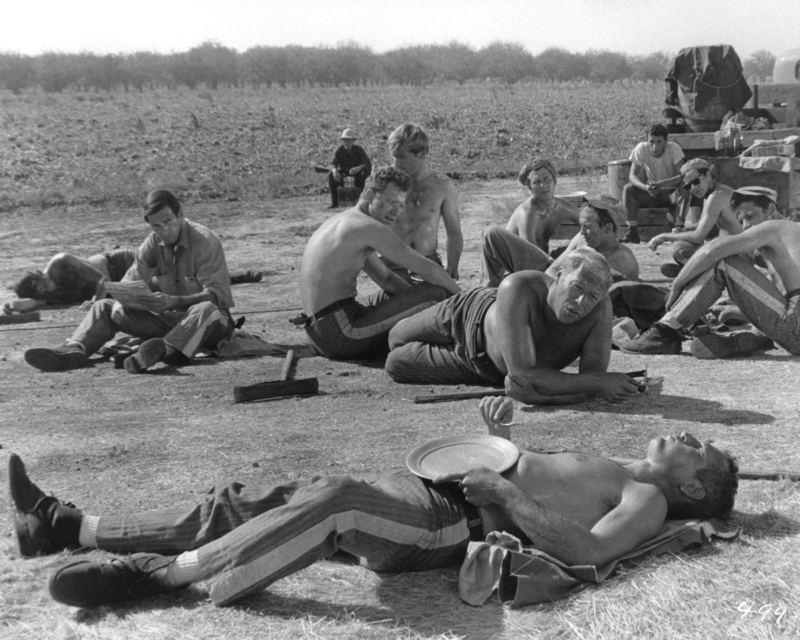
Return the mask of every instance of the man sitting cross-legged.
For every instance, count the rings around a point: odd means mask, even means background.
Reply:
[[[619,222],[624,214],[617,200],[607,194],[591,198],[585,198],[579,216],[580,230],[555,262],[547,253],[518,236],[497,226],[488,227],[483,234],[483,245],[484,261],[489,277],[488,286],[498,286],[506,274],[524,270],[545,271],[553,276],[558,262],[575,249],[588,246],[603,255],[612,271],[613,280],[639,281],[639,265],[631,249],[618,241],[617,234]]]
[[[457,295],[398,324],[389,335],[391,351],[385,365],[387,373],[397,382],[505,386],[508,397],[531,404],[568,404],[582,402],[597,394],[610,401],[621,401],[636,395],[638,390],[636,382],[626,374],[606,372],[610,360],[612,308],[607,294],[611,273],[603,257],[591,249],[581,248],[566,256],[554,277],[535,271],[523,271],[508,276],[498,288],[480,287]],[[579,373],[573,374],[559,371],[580,357]]]
[[[304,313],[292,322],[304,325],[309,340],[318,352],[330,359],[350,359],[377,357],[386,354],[388,332],[397,322],[422,310],[459,291],[458,285],[441,266],[422,256],[400,240],[389,227],[403,212],[410,181],[406,174],[392,167],[384,167],[375,172],[368,181],[357,205],[330,218],[317,229],[307,243],[301,265],[301,290]],[[370,301],[365,305],[356,302],[358,274],[363,270],[389,297],[379,293],[376,298],[379,302]],[[382,263],[375,252],[420,275],[427,284],[412,286]]]
[[[654,536],[668,518],[725,518],[732,509],[738,482],[736,461],[727,453],[686,433],[650,441],[644,458],[621,465],[603,457],[574,453],[542,454],[524,451],[515,465],[501,475],[487,468],[468,469],[429,481],[404,470],[369,481],[347,475],[288,481],[278,486],[245,486],[237,482],[213,488],[199,504],[150,512],[92,515],[44,494],[28,477],[22,460],[14,453],[9,458],[10,493],[19,548],[23,556],[50,554],[69,548],[98,548],[133,555],[108,561],[76,560],[53,572],[48,590],[56,601],[78,607],[120,604],[133,599],[167,592],[201,581],[208,581],[212,602],[222,607],[339,551],[360,557],[362,564],[376,571],[403,572],[434,569],[463,562],[470,540],[483,540],[490,531],[507,531],[569,565],[601,565],[618,558]],[[511,417],[511,400],[487,397],[480,406],[491,433],[503,434]]]
[[[127,307],[111,299],[97,300],[64,347],[27,349],[24,356],[27,363],[43,371],[63,371],[87,366],[89,357],[121,331],[146,340],[135,354],[125,359],[124,366],[129,373],[141,373],[166,358],[171,361],[191,359],[201,346],[213,347],[232,332],[234,325],[229,309],[233,306],[229,275],[222,245],[218,237],[209,229],[183,217],[180,203],[170,191],[156,189],[147,196],[143,217],[153,231],[138,249],[135,262],[123,280],[142,280],[158,291],[151,300],[142,301],[146,309]]]
[[[768,337],[745,331],[727,335],[711,333],[694,338],[689,348],[696,357],[709,358],[742,355],[758,349],[771,348],[772,340],[794,355],[800,355],[800,310],[798,299],[800,295],[800,225],[793,221],[771,218],[776,215],[777,194],[774,190],[762,187],[744,187],[735,191],[730,200],[731,207],[745,230],[739,234],[720,237],[702,246],[687,263],[673,283],[667,303],[668,312],[654,327],[637,338],[621,345],[623,352],[640,354],[676,354],[681,352],[681,330],[689,328],[706,313],[726,288],[731,299],[751,323]],[[763,258],[772,277],[772,281],[755,267],[752,258],[755,251]]]

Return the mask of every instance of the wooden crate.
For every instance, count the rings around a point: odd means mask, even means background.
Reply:
[[[716,158],[718,154],[715,144],[715,132],[701,132],[703,133],[670,134],[669,139],[679,144],[683,149],[687,159],[699,157]],[[752,145],[757,140],[781,140],[792,135],[800,135],[800,127],[754,131],[742,131],[743,144],[745,149]]]
[[[762,171],[741,167],[739,158],[707,158],[712,167],[712,174],[719,182],[735,189],[746,186],[759,186],[771,188],[777,191],[778,197],[778,208],[786,217],[795,217],[796,212],[800,211],[800,158],[781,158],[791,168],[791,172]]]

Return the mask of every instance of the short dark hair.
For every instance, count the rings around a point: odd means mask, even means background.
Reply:
[[[730,202],[730,207],[735,210],[742,204],[749,202],[753,203],[765,212],[769,209],[769,205],[774,203],[770,198],[765,195],[746,195],[735,192],[731,195]]]
[[[717,518],[724,519],[728,517],[733,509],[735,497],[738,489],[738,475],[739,468],[736,458],[727,451],[723,451],[725,458],[724,463],[715,467],[702,469],[696,473],[696,478],[704,488],[704,496],[700,499],[694,499],[684,496],[675,504],[670,505],[667,516],[670,519],[689,519],[693,518],[702,519]]]
[[[665,141],[668,136],[668,129],[664,124],[660,123],[655,123],[649,128],[648,132],[648,136],[663,137]]]
[[[46,302],[50,304],[68,304],[80,302],[91,299],[94,294],[94,285],[80,281],[73,276],[74,286],[58,286],[53,290],[42,291],[39,284],[49,280],[42,271],[37,270],[28,272],[10,287],[19,298],[29,298]]]
[[[154,190],[147,195],[146,201],[144,207],[144,217],[146,221],[148,216],[159,212],[167,206],[178,217],[181,211],[181,207],[180,203],[174,194],[167,190]]]
[[[406,173],[399,169],[389,166],[378,168],[371,176],[370,176],[365,185],[362,195],[362,200],[368,190],[378,193],[383,192],[389,184],[395,184],[402,192],[408,192],[410,188],[410,178]]]
[[[29,271],[21,278],[10,287],[19,298],[29,298],[39,300],[43,300],[44,298],[37,283],[44,281],[46,279],[43,273],[38,271]]]

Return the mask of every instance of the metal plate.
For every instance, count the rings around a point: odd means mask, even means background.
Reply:
[[[510,441],[496,436],[486,435],[458,435],[439,438],[428,441],[414,448],[407,456],[406,464],[411,471],[421,477],[431,479],[450,473],[463,473],[479,467],[486,467],[500,473],[509,469],[516,463],[520,454],[519,449]]]

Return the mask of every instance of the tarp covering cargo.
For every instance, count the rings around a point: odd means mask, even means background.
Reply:
[[[740,111],[752,96],[752,92],[744,77],[741,62],[733,47],[728,45],[686,47],[679,51],[665,80],[667,86],[666,104],[679,111],[683,116],[687,129],[691,131],[713,131],[719,129],[723,116],[729,111]]]

